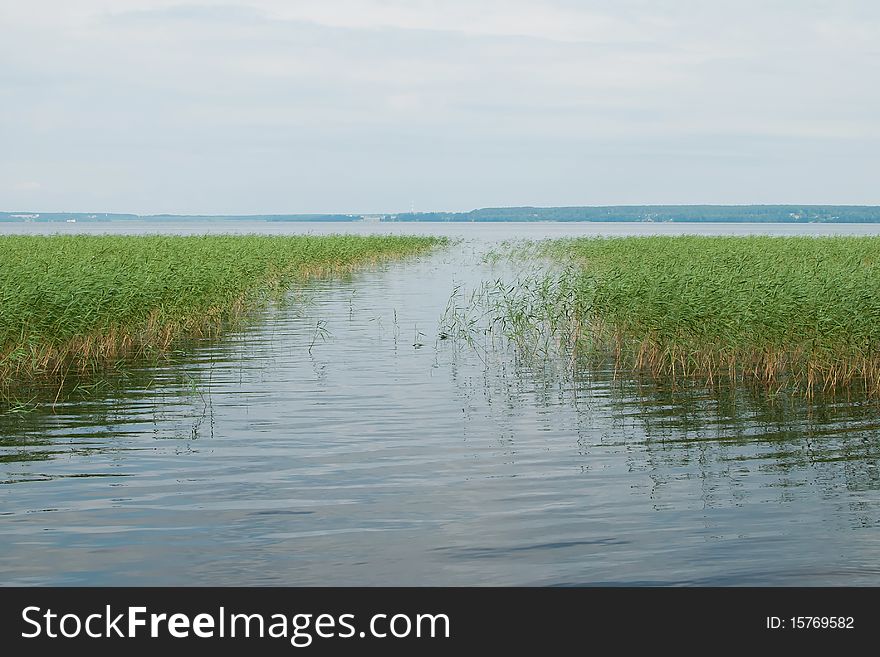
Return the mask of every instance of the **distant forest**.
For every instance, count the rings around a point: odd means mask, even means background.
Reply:
[[[370,220],[376,221],[425,222],[518,222],[541,221],[570,222],[578,221],[601,222],[743,222],[766,223],[880,223],[880,206],[790,205],[659,205],[655,206],[603,206],[486,208],[463,212],[419,212],[372,214],[285,214],[263,215],[149,215],[102,213],[64,213],[0,212],[0,221],[9,222],[119,221],[123,220],[171,221],[252,220],[337,222]]]
[[[623,222],[745,222],[768,223],[863,223],[880,222],[880,206],[826,206],[760,205],[738,206],[704,205],[662,206],[606,206],[485,208],[462,213],[404,213],[396,215],[396,221],[562,221]]]

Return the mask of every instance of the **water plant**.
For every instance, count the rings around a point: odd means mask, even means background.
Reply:
[[[293,281],[343,272],[371,263],[421,253],[445,241],[439,238],[387,236],[212,236],[0,236],[0,392],[17,381],[95,371],[126,357],[163,354],[181,337],[211,336],[258,304],[280,295]]]
[[[656,376],[698,378],[710,384],[726,381],[756,381],[778,389],[785,387],[805,391],[808,395],[857,385],[871,395],[880,395],[880,237],[720,237],[678,236],[660,237],[594,238],[550,241],[538,245],[534,253],[554,264],[548,271],[510,284],[498,283],[484,292],[492,313],[492,327],[525,346],[551,343],[565,347],[569,354],[613,358],[619,370],[646,371]]]

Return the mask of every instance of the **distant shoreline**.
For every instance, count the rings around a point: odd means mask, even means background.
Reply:
[[[134,221],[172,221],[179,222],[212,221],[337,222],[366,222],[377,223],[400,222],[617,222],[672,223],[789,223],[794,224],[817,223],[880,223],[880,206],[834,205],[643,205],[634,206],[511,207],[475,209],[467,212],[419,212],[344,214],[264,214],[242,215],[183,215],[163,214],[145,215],[118,213],[72,212],[55,212],[45,213],[33,211],[0,212],[0,222],[25,223]]]

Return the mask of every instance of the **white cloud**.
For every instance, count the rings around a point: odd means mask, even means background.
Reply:
[[[38,181],[14,181],[10,186],[13,191],[20,192],[34,192],[39,190],[43,187]]]
[[[64,206],[98,210],[281,211],[385,210],[410,204],[410,196],[430,196],[437,207],[519,203],[653,202],[669,196],[681,200],[772,200],[771,179],[779,184],[779,199],[876,202],[880,193],[866,172],[877,169],[880,134],[880,89],[874,82],[880,61],[880,6],[870,2],[727,2],[623,0],[619,2],[492,0],[229,0],[223,4],[156,0],[82,0],[71,2],[34,0],[0,5],[0,180],[43,180],[42,198]],[[7,186],[5,204],[33,203],[34,191]],[[686,181],[709,176],[698,190]]]

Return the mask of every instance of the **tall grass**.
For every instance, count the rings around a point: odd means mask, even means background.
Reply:
[[[329,236],[325,237],[215,236],[177,237],[169,236],[0,236],[0,390],[18,380],[96,370],[125,356],[164,353],[179,337],[211,334],[295,280],[345,271],[359,265],[420,253],[444,241],[437,238],[381,236]]]
[[[880,237],[707,237],[683,236],[561,240],[545,243],[536,252],[563,266],[562,271],[536,276],[494,295],[495,320],[521,340],[550,335],[574,353],[614,356],[618,366],[662,376],[700,378],[711,384],[724,380],[755,380],[777,388],[790,387],[812,393],[856,385],[873,395],[880,395]]]

